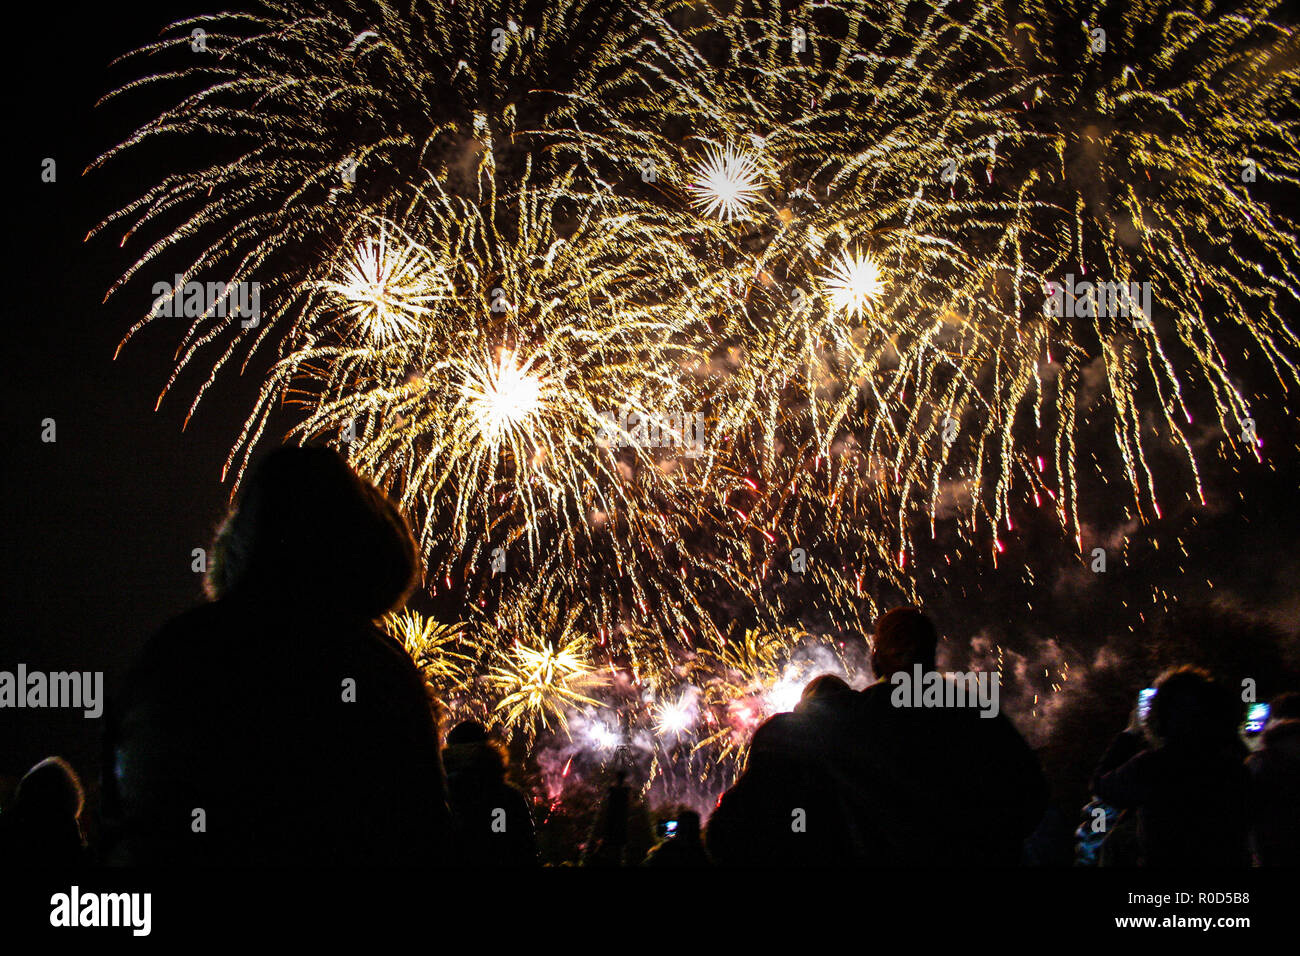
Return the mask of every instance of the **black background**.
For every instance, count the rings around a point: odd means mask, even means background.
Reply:
[[[125,73],[108,68],[112,59],[152,38],[167,23],[199,8],[185,4],[137,3],[74,6],[36,4],[10,14],[6,58],[5,236],[7,269],[0,354],[6,438],[0,488],[5,507],[0,600],[0,665],[11,671],[19,661],[39,670],[103,670],[111,688],[149,634],[201,596],[200,576],[191,571],[191,549],[206,546],[229,498],[220,474],[234,433],[256,390],[255,374],[227,377],[182,430],[198,375],[155,410],[155,401],[168,375],[181,326],[146,329],[113,359],[124,333],[142,314],[143,283],[103,303],[105,291],[144,248],[140,241],[120,249],[121,228],[85,242],[86,233],[157,171],[125,167],[81,175],[88,164],[148,115],[149,95],[122,109],[94,104]],[[9,788],[31,763],[53,752],[65,755],[91,784],[98,765],[98,726],[75,710],[6,710],[0,721],[0,772]],[[57,182],[41,182],[42,161],[49,156],[57,162]],[[41,442],[41,421],[55,419],[57,442]]]

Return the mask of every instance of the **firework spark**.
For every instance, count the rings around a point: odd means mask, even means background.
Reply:
[[[869,312],[881,299],[885,291],[885,287],[878,264],[867,254],[844,252],[832,266],[822,281],[831,308],[846,315],[851,320]]]
[[[600,702],[584,694],[581,689],[593,684],[593,669],[585,658],[581,640],[576,640],[561,647],[516,645],[508,654],[506,663],[490,672],[489,681],[500,697],[495,709],[509,726],[528,726],[535,734],[536,728],[554,725],[567,732],[568,726],[567,711],[577,705],[599,706]]]
[[[693,180],[688,184],[692,203],[701,209],[705,215],[716,216],[726,221],[744,218],[750,206],[761,192],[760,177],[756,162],[748,155],[729,145],[725,148],[711,147],[706,158],[695,167]]]
[[[395,244],[384,227],[377,239],[365,239],[357,248],[355,258],[344,265],[341,279],[322,283],[322,289],[344,302],[343,313],[363,338],[381,347],[418,331],[418,317],[429,311],[429,304],[447,293],[441,270],[418,245],[409,242]]]
[[[578,625],[584,611],[579,605],[562,614],[553,593],[535,595],[528,608],[514,603],[481,623],[479,628],[484,655],[485,686],[496,702],[492,709],[493,717],[531,740],[546,729],[568,734],[571,712],[605,706],[590,694],[607,682],[592,661],[592,643]]]
[[[469,667],[474,658],[456,649],[467,641],[468,636],[461,624],[444,624],[410,609],[388,615],[383,622],[400,642],[424,675],[426,684],[443,700],[464,689],[469,679]]]

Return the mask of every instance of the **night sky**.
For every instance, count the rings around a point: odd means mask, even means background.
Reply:
[[[86,244],[85,232],[157,174],[133,159],[82,177],[86,164],[150,114],[149,96],[97,111],[93,102],[123,76],[107,64],[185,13],[220,5],[136,3],[54,11],[47,4],[13,16],[7,43],[6,234],[9,280],[4,298],[3,385],[7,440],[0,473],[6,510],[0,621],[0,669],[103,670],[111,693],[142,643],[167,619],[201,599],[200,576],[190,569],[191,549],[206,545],[227,504],[231,486],[220,479],[222,466],[259,386],[258,368],[225,371],[185,429],[184,420],[203,369],[188,374],[155,412],[185,319],[155,323],[112,358],[118,343],[139,314],[137,298],[101,299],[141,248],[118,249],[119,228]],[[1206,433],[1201,453],[1209,505],[1169,505],[1161,522],[1131,529],[1126,559],[1114,559],[1105,577],[1092,574],[1050,525],[1023,514],[995,573],[983,553],[957,549],[945,582],[927,587],[928,604],[943,630],[949,664],[974,661],[999,644],[1025,680],[1009,684],[1007,706],[1030,740],[1041,747],[1063,734],[1074,748],[1057,765],[1094,756],[1123,724],[1133,692],[1175,659],[1207,663],[1233,678],[1255,675],[1265,696],[1294,685],[1300,670],[1300,520],[1295,500],[1300,477],[1295,419],[1282,407],[1258,410],[1265,465],[1223,463],[1214,436]],[[0,798],[30,764],[51,753],[63,754],[89,781],[98,771],[99,725],[70,710],[5,710],[0,722]],[[1054,671],[1068,662],[1073,681],[1053,704],[1031,703],[1046,664]],[[1125,522],[1097,506],[1087,534],[1099,541],[1118,540]],[[57,183],[41,183],[41,162],[48,156],[57,161]],[[1154,590],[1179,596],[1172,615],[1151,599]],[[41,421],[57,422],[57,443],[41,443]],[[946,548],[919,548],[917,562]]]
[[[141,3],[52,11],[50,5],[32,5],[11,28],[12,52],[6,59],[10,141],[5,153],[9,200],[5,234],[13,281],[3,309],[7,338],[2,360],[5,419],[13,439],[3,455],[3,496],[6,503],[3,592],[0,598],[0,657],[6,670],[21,662],[43,670],[103,670],[111,687],[152,631],[201,597],[200,576],[190,571],[190,549],[205,546],[225,509],[230,489],[219,478],[232,435],[255,391],[255,379],[231,377],[182,431],[189,401],[170,400],[154,411],[176,345],[176,329],[149,329],[113,360],[115,348],[134,319],[135,299],[102,303],[105,291],[128,263],[114,236],[85,243],[85,233],[134,188],[126,175],[80,175],[88,163],[123,134],[124,111],[92,107],[110,85],[109,62],[190,9],[174,4]],[[86,776],[97,771],[98,725],[71,711],[6,710],[0,718],[0,775],[15,777],[42,756],[61,752]],[[39,422],[48,416],[57,422],[57,443],[41,443]],[[40,182],[41,162],[48,156],[57,161],[57,182]]]

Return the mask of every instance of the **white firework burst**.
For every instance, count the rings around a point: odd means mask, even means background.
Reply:
[[[368,341],[378,345],[386,344],[415,331],[417,318],[430,310],[430,304],[444,297],[449,292],[444,273],[421,246],[408,240],[392,240],[386,228],[381,228],[377,238],[367,238],[358,245],[352,257],[341,266],[341,280],[320,282],[321,288],[346,302],[342,313],[352,322],[352,327]]]
[[[481,367],[475,366],[468,369],[462,392],[468,400],[480,433],[486,442],[494,446],[507,436],[526,434],[532,421],[544,402],[547,385],[544,379],[531,371],[529,363],[517,364],[514,351],[502,349],[495,363],[487,362]]]
[[[725,148],[711,147],[706,159],[695,167],[695,177],[688,185],[692,198],[692,204],[702,209],[706,215],[715,215],[727,221],[742,218],[747,214],[748,208],[761,191],[758,166],[752,157],[729,145]]]
[[[885,291],[885,283],[879,266],[870,254],[844,251],[823,278],[822,285],[833,311],[844,313],[848,318],[853,319],[872,310]]]

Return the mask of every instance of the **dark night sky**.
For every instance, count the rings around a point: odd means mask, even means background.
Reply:
[[[6,235],[9,281],[3,301],[5,338],[0,348],[6,433],[0,476],[6,509],[0,600],[0,669],[104,670],[111,691],[143,641],[166,620],[200,598],[200,577],[190,570],[190,549],[205,545],[228,500],[220,469],[258,386],[256,374],[224,373],[186,429],[181,429],[197,379],[184,379],[157,412],[153,405],[169,373],[180,328],[159,323],[131,342],[114,362],[114,349],[139,312],[136,298],[101,303],[104,292],[142,247],[118,248],[119,230],[85,244],[86,231],[155,172],[123,163],[84,177],[84,166],[149,113],[145,97],[124,108],[92,109],[93,103],[121,74],[109,72],[108,62],[189,11],[222,6],[200,0],[195,4],[135,3],[63,10],[37,5],[11,26],[7,44]],[[1210,640],[1238,647],[1257,665],[1296,667],[1300,566],[1296,493],[1300,480],[1294,421],[1279,410],[1262,412],[1260,428],[1278,470],[1251,465],[1236,473],[1209,460],[1210,509],[1170,508],[1159,528],[1135,532],[1130,564],[1102,581],[1083,575],[1068,548],[1035,540],[1029,520],[995,576],[975,563],[952,573],[953,585],[936,592],[936,614],[958,658],[976,638],[991,635],[1032,662],[1053,654],[1104,675],[1117,656],[1132,658],[1116,672],[1142,684],[1146,645],[1169,641],[1161,626],[1197,632],[1187,645],[1192,654]],[[88,777],[97,770],[98,726],[74,711],[0,711],[0,777],[16,777],[43,755],[62,752]],[[1128,631],[1134,605],[1149,600],[1152,584],[1184,593],[1183,618]],[[1179,533],[1192,543],[1180,574],[1167,543]],[[41,443],[41,420],[57,421],[58,443]],[[39,181],[44,157],[57,160],[57,183]],[[1015,565],[1033,561],[1036,585],[1028,589]],[[1109,718],[1130,692],[1123,685],[1102,709]]]
[[[127,174],[80,174],[88,162],[127,131],[122,111],[92,107],[112,79],[107,63],[186,11],[180,4],[135,3],[125,5],[31,6],[10,30],[11,50],[5,61],[8,115],[6,240],[12,280],[4,300],[3,400],[8,435],[0,478],[7,513],[0,609],[0,667],[11,669],[18,661],[43,670],[105,670],[110,687],[152,630],[200,596],[199,576],[190,571],[190,550],[206,543],[229,494],[219,476],[241,408],[246,408],[255,382],[232,377],[182,432],[188,402],[179,395],[153,411],[176,344],[175,329],[150,330],[113,359],[114,349],[133,320],[135,300],[100,302],[114,277],[131,261],[114,236],[83,243],[84,234],[133,186]],[[63,752],[85,773],[95,758],[98,726],[69,711],[5,711],[0,719],[0,775],[17,775],[42,755]],[[57,422],[57,443],[40,442],[40,421],[48,416]],[[40,182],[41,162],[48,156],[57,161],[57,182]]]

